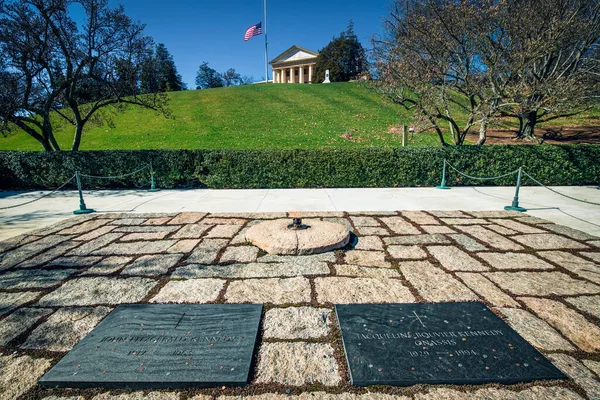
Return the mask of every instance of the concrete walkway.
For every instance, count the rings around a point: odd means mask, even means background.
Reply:
[[[142,190],[109,190],[84,192],[86,206],[99,212],[179,212],[183,211],[222,212],[352,211],[435,210],[459,210],[472,211],[501,210],[512,203],[515,187],[457,187],[449,190],[440,190],[433,188],[369,188],[218,190],[208,189],[186,190],[164,190],[152,193]],[[48,192],[34,191],[30,192],[0,192],[0,240],[2,240],[70,218],[79,203],[76,191],[64,191],[25,206],[2,210],[1,208],[22,203],[36,198]],[[528,209],[529,214],[600,237],[600,207],[576,201],[557,195],[542,187],[522,187],[520,195],[520,205]],[[594,186],[552,187],[567,195],[600,204],[600,189]]]

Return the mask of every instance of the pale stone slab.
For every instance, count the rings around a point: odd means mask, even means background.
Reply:
[[[491,273],[485,273],[485,276],[494,281],[497,285],[506,290],[517,295],[532,295],[536,296],[559,295],[566,295],[589,294],[600,293],[600,287],[582,280],[576,280],[565,274],[560,272],[495,272]]]
[[[100,261],[103,257],[95,256],[68,256],[57,258],[47,264],[46,267],[58,267],[56,266],[65,267],[76,268],[87,267],[91,266]]]
[[[159,217],[157,218],[150,218],[145,221],[142,225],[162,225],[166,224],[170,219],[171,221],[171,217]]]
[[[218,262],[222,263],[233,262],[243,263],[247,263],[256,261],[258,254],[259,248],[252,246],[239,246],[237,247],[228,247],[225,251]]]
[[[508,324],[531,344],[540,349],[548,351],[573,351],[576,349],[547,323],[528,312],[528,311],[516,308],[498,308],[506,317]]]
[[[427,250],[439,261],[442,266],[451,271],[486,271],[490,269],[480,262],[458,248],[454,246],[427,246]]]
[[[74,226],[60,231],[57,233],[63,235],[78,234],[82,234],[90,232],[107,224],[112,221],[109,219],[94,219]]]
[[[377,227],[381,226],[379,222],[374,218],[373,217],[355,216],[350,217],[350,218],[355,227]]]
[[[1,316],[22,305],[30,302],[36,299],[40,294],[40,292],[19,292],[17,293],[0,293],[0,316]]]
[[[456,233],[456,230],[444,225],[421,225],[421,227],[426,233],[431,234],[447,234]]]
[[[553,266],[532,254],[507,252],[509,253],[495,253],[491,252],[489,253],[478,253],[477,255],[489,263],[493,267],[500,270],[521,269],[525,269],[548,270],[555,269]]]
[[[179,239],[197,239],[201,237],[204,233],[210,229],[214,225],[198,224],[189,224],[184,226],[174,234],[173,233],[172,238]]]
[[[433,210],[435,211],[428,211],[428,213],[433,215],[439,218],[470,218],[470,215],[463,213],[465,212],[459,211],[437,211]]]
[[[339,276],[364,277],[367,278],[377,278],[382,279],[394,277],[400,277],[399,273],[395,269],[387,268],[377,268],[365,267],[353,265],[335,265],[336,275]]]
[[[451,275],[439,268],[426,261],[403,262],[399,268],[406,278],[426,300],[434,302],[453,301],[468,301],[479,300],[478,296]]]
[[[290,278],[252,279],[234,281],[230,283],[225,296],[228,303],[243,303],[247,302],[254,303],[293,304],[305,302],[310,302],[311,288],[308,279],[301,277]]]
[[[600,296],[581,296],[579,297],[570,298],[564,299],[569,303],[581,311],[585,312],[599,319],[600,319]]]
[[[42,318],[53,312],[53,310],[49,309],[31,308],[24,308],[16,311],[0,322],[0,345],[6,346],[9,342],[30,328]]]
[[[505,400],[545,400],[549,399],[572,400],[583,400],[583,398],[573,391],[559,386],[552,386],[548,387],[540,386],[535,386],[518,392],[509,389],[491,388],[480,389],[473,392],[464,392],[452,389],[441,388],[439,389],[431,389],[426,393],[416,393],[414,400],[494,400],[498,399]]]
[[[38,303],[41,306],[80,306],[102,304],[136,303],[143,299],[150,290],[155,286],[157,282],[151,279],[136,277],[122,279],[103,277],[90,277],[70,280],[57,289],[40,299]]]
[[[600,399],[600,384],[597,379],[595,379],[594,374],[587,369],[576,359],[566,354],[552,354],[548,356],[552,363],[573,380],[583,389],[590,399]]]
[[[420,233],[420,231],[410,223],[403,218],[398,216],[396,217],[390,217],[380,218],[383,223],[388,226],[390,230],[391,230],[397,234],[406,235],[415,235]]]
[[[52,396],[45,397],[41,400],[86,400],[85,397],[81,396],[70,396],[66,397],[62,396],[50,395]]]
[[[166,392],[162,391],[148,392],[137,391],[121,394],[113,394],[109,392],[102,393],[93,397],[91,400],[180,400],[180,394],[176,392]],[[202,396],[199,400],[209,400]]]
[[[140,232],[136,233],[130,233],[122,237],[119,241],[134,241],[153,240],[157,240],[162,239],[167,236],[168,232]]]
[[[26,349],[42,349],[52,351],[69,351],[99,323],[113,309],[106,307],[79,307],[75,308],[69,307],[60,309],[53,314],[30,334],[25,343],[20,347]]]
[[[36,385],[38,380],[51,365],[52,360],[43,358],[35,358],[25,355],[18,357],[15,354],[6,356],[0,355],[0,386],[1,390],[0,395],[2,399],[16,399]]]
[[[238,264],[216,265],[197,265],[193,264],[178,268],[172,274],[172,278],[182,278],[186,279],[191,278],[220,277],[225,278],[260,278],[283,277],[289,277],[307,275],[328,275],[330,271],[326,263],[319,262],[319,263],[296,265],[288,263],[260,263]]]
[[[231,241],[230,244],[233,245],[244,244],[249,243],[246,238],[246,233],[250,226],[249,225],[249,224],[241,230]],[[258,221],[259,223],[263,221]]]
[[[380,237],[376,236],[362,236],[358,237],[358,241],[354,247],[355,250],[368,250],[383,251],[384,247],[383,248],[383,243]]]
[[[596,352],[600,350],[600,327],[589,322],[580,314],[570,309],[563,304],[553,300],[538,298],[523,297],[518,299],[523,302],[537,314],[546,321],[561,332],[582,350],[588,352]]]
[[[586,360],[584,360],[582,361],[585,366],[592,371],[599,377],[600,377],[600,361]]]
[[[339,372],[337,363],[334,356],[334,349],[330,344],[297,342],[295,343],[263,343],[259,351],[259,363],[257,369],[256,383],[268,383],[273,382],[285,385],[298,386],[319,383],[326,386],[337,386],[342,380]]]
[[[22,262],[31,257],[44,251],[55,247],[61,243],[71,239],[72,236],[54,235],[53,236],[49,236],[33,242],[29,243],[14,250],[0,253],[0,271],[10,268]],[[61,255],[59,253],[55,256]]]
[[[111,225],[123,226],[142,225],[146,220],[146,218],[118,218],[120,219],[116,219],[111,222]]]
[[[490,210],[485,211],[468,211],[472,216],[480,218],[506,218],[523,217],[523,213],[516,211],[500,210],[496,211]]]
[[[18,270],[10,272],[6,272],[0,275],[0,289],[21,289],[44,288],[55,286],[76,272],[77,270],[73,269],[45,270],[35,270],[30,269],[26,270]]]
[[[124,235],[121,233],[107,233],[92,240],[88,242],[83,244],[70,252],[66,255],[73,256],[86,256],[99,249],[115,241]],[[129,244],[122,244],[122,246],[126,246]]]
[[[553,262],[575,274],[583,278],[585,278],[594,282],[600,284],[600,265],[599,265],[567,252],[561,251],[544,251],[536,253],[539,255]]]
[[[241,219],[239,218],[246,219],[262,219],[260,220],[269,219],[278,219],[287,217],[287,212],[257,212],[255,213],[211,213],[210,218],[228,218]]]
[[[347,218],[324,218],[321,220],[328,222],[340,224],[346,227],[350,232],[354,232],[354,228],[353,226]]]
[[[188,263],[209,264],[214,262],[222,248],[226,246],[228,241],[227,239],[204,239],[201,243],[196,246],[192,253],[185,261]]]
[[[167,223],[170,225],[174,225],[193,224],[197,223],[201,219],[207,215],[207,213],[193,212],[185,212],[177,215],[172,220]]]
[[[0,253],[4,253],[8,251],[18,247],[35,241],[40,239],[42,237],[28,234],[21,234],[23,235],[18,235],[2,241],[0,241]]]
[[[422,259],[427,258],[426,252],[418,246],[414,245],[410,246],[394,245],[390,245],[387,249],[392,258],[399,259]]]
[[[541,218],[529,216],[523,216],[515,219],[517,221],[530,224],[547,224],[551,223],[547,220]]]
[[[208,238],[232,238],[241,229],[241,225],[216,225],[210,230],[206,236]]]
[[[174,240],[159,240],[157,241],[144,241],[121,243],[113,243],[103,248],[94,251],[92,254],[97,255],[139,255],[146,254],[161,253],[177,242]]]
[[[328,217],[335,218],[339,218],[344,217],[344,212],[338,211],[304,211],[300,212],[288,213],[288,217],[292,217],[292,214],[299,214],[301,218],[324,218]],[[368,215],[370,213],[366,213],[360,212],[362,213],[353,213],[353,215],[366,214]],[[372,215],[381,215],[376,213]]]
[[[264,333],[263,337],[267,338],[288,339],[304,339],[319,338],[329,335],[331,322],[330,320],[331,310],[325,308],[303,307],[289,307],[287,308],[274,308],[266,312],[264,322]]]
[[[144,225],[138,226],[132,225],[134,226],[119,226],[114,229],[114,232],[127,233],[143,233],[162,232],[166,232],[171,233],[177,231],[181,227],[176,225],[170,226],[160,226]]]
[[[593,241],[589,241],[586,243],[592,246],[600,248],[600,240],[595,240]]]
[[[358,278],[334,277],[315,278],[315,286],[319,303],[347,304],[352,303],[411,303],[415,300],[409,289],[404,286],[400,280],[386,279]]]
[[[45,264],[58,257],[64,255],[68,251],[72,249],[80,244],[79,242],[70,241],[66,241],[36,256],[17,265],[17,268],[32,268],[39,267]]]
[[[398,245],[421,244],[445,244],[450,242],[448,238],[443,235],[439,234],[421,234],[419,235],[414,235],[396,236],[383,238],[384,242],[389,245]]]
[[[123,212],[121,213],[113,213],[97,214],[97,218],[120,219],[130,218],[133,217],[143,219],[155,218],[166,217],[173,217],[178,214],[175,212],[146,213],[128,212]]]
[[[477,273],[457,273],[458,277],[463,280],[466,286],[468,287],[483,298],[495,306],[504,307],[519,307],[519,304],[515,301],[482,275]]]
[[[291,264],[298,265],[305,265],[313,263],[324,262],[335,262],[336,260],[335,256],[333,252],[323,253],[310,255],[294,256],[272,255],[267,255],[263,256],[258,259],[259,262],[278,262]]]
[[[177,242],[172,246],[166,250],[169,253],[183,253],[183,254],[191,252],[200,241],[200,239],[184,239]]]
[[[448,225],[479,225],[487,224],[491,223],[484,219],[474,218],[441,218],[442,222],[443,222]]]
[[[348,250],[345,255],[345,263],[350,264],[363,266],[380,267],[387,268],[391,267],[391,264],[385,260],[385,253],[382,251],[370,251],[352,250]]]
[[[238,218],[216,218],[208,217],[203,220],[202,223],[208,224],[219,225],[242,225],[246,224],[247,220]]]
[[[155,303],[206,303],[216,300],[225,283],[225,280],[215,279],[191,279],[187,280],[171,280],[160,290],[158,294],[149,301]]]
[[[492,219],[491,221],[496,224],[517,232],[529,234],[534,234],[545,233],[545,231],[541,229],[527,225],[517,221],[508,219]]]
[[[500,234],[505,235],[514,235],[518,233],[518,232],[507,228],[503,226],[492,224],[486,226],[486,228],[490,229]]]
[[[546,223],[547,224],[538,225],[543,228],[569,237],[576,240],[597,240],[598,237],[583,232],[566,226]],[[543,222],[548,222],[547,220]]]
[[[600,253],[596,252],[581,252],[580,254],[591,259],[596,261],[596,262],[600,263]]]
[[[481,226],[461,226],[458,228],[467,233],[492,247],[502,250],[522,250],[523,247],[500,235],[492,231]]]
[[[554,234],[529,234],[525,235],[519,235],[511,237],[515,240],[534,249],[545,249],[549,250],[560,249],[587,249],[588,246],[567,238]]]
[[[133,259],[133,257],[117,256],[110,256],[95,264],[84,272],[83,274],[90,274],[105,275],[113,273],[121,269]]]
[[[468,236],[463,234],[449,234],[448,236],[452,238],[454,241],[465,249],[469,251],[477,251],[486,250],[487,248],[475,240]]]
[[[156,255],[148,255],[140,257],[126,267],[124,269],[121,273],[123,275],[154,276],[163,275],[180,260],[184,256],[181,254],[160,254]]]
[[[402,211],[401,214],[413,222],[419,225],[439,225],[438,220],[426,213],[422,211]],[[434,232],[429,232],[432,233]]]
[[[366,236],[368,235],[387,236],[391,234],[387,231],[387,229],[380,227],[359,227],[361,228],[357,228],[355,233]]]

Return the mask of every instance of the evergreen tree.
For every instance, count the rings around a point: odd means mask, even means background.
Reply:
[[[160,43],[156,47],[154,55],[147,60],[142,66],[142,75],[141,80],[142,92],[151,92],[156,91],[161,92],[185,90],[185,85],[180,74],[178,74],[172,55],[168,51],[164,44]]]
[[[208,66],[208,62],[203,62],[200,66],[195,80],[197,89],[202,89],[222,87],[225,86],[221,75],[214,69]]]
[[[314,74],[312,80],[313,83],[321,83],[325,78],[325,71],[330,70],[330,80],[334,82],[343,82],[358,78],[360,74],[366,71],[367,65],[365,52],[354,31],[354,24],[350,20],[347,30],[341,33],[339,37],[334,37],[332,41],[324,48],[319,53],[317,60]]]

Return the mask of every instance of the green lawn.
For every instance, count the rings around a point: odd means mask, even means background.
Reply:
[[[406,113],[399,106],[387,103],[378,95],[354,83],[334,83],[326,85],[256,85],[171,93],[170,107],[173,112],[173,119],[167,119],[151,111],[138,108],[133,108],[115,116],[113,126],[89,126],[83,135],[81,150],[122,149],[263,149],[269,148],[290,149],[303,149],[321,147],[400,146],[402,135],[389,133],[390,126],[403,123]],[[39,143],[23,132],[18,131],[7,137],[0,137],[0,150],[41,150]],[[72,127],[63,126],[55,129],[57,139],[63,149],[69,149],[73,133]],[[439,145],[437,135],[424,133],[413,137],[410,146]]]

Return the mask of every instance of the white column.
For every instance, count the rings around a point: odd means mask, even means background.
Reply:
[[[303,84],[304,82],[304,68],[305,67],[301,66],[299,68],[299,83]]]
[[[281,71],[282,70],[278,69],[277,68],[276,73],[277,78],[276,83],[281,83]]]
[[[294,83],[294,70],[293,68],[289,68],[289,75],[290,75],[289,79],[289,83]]]
[[[308,75],[308,79],[309,83],[312,83],[313,64],[310,64],[309,66]]]

